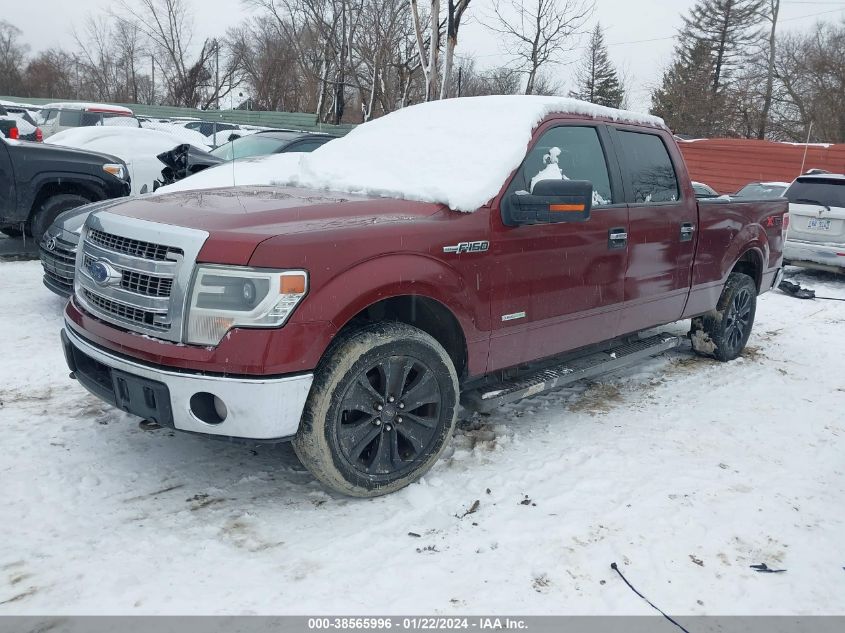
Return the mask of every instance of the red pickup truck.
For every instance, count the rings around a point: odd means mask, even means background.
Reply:
[[[292,441],[299,457],[315,476],[332,489],[355,496],[373,496],[397,490],[423,475],[436,461],[452,434],[459,405],[482,411],[627,365],[680,344],[678,337],[646,330],[690,318],[693,349],[727,362],[740,354],[753,326],[757,296],[775,286],[781,271],[786,201],[697,200],[674,137],[659,119],[596,107],[566,99],[492,97],[423,104],[373,121],[307,155],[269,158],[250,169],[268,168],[284,186],[246,185],[134,198],[88,217],[78,250],[74,294],[67,306],[62,340],[72,376],[98,397],[130,413],[182,431],[254,441]]]

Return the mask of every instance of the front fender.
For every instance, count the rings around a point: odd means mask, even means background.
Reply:
[[[388,254],[364,261],[349,267],[330,279],[321,282],[318,274],[313,277],[312,290],[295,315],[297,321],[329,321],[340,329],[356,315],[370,306],[385,299],[402,296],[420,296],[442,303],[453,314],[460,325],[467,342],[481,340],[485,336],[479,331],[485,321],[482,305],[487,303],[475,300],[468,290],[468,284],[456,270],[430,256],[419,254]]]

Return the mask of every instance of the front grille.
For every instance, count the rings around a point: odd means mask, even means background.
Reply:
[[[86,301],[99,310],[105,313],[124,320],[164,330],[169,329],[169,326],[160,324],[156,322],[156,318],[162,316],[155,312],[148,311],[102,297],[84,288],[83,293]]]
[[[182,249],[140,240],[133,239],[111,234],[97,229],[93,229],[88,232],[88,240],[102,248],[144,259],[163,261],[167,260],[169,255],[183,255]]]
[[[56,244],[54,250],[49,250],[42,245],[40,249],[40,256],[46,281],[50,286],[69,294],[73,291],[74,268],[76,255],[76,246],[70,242],[56,238]]]
[[[186,298],[197,256],[208,236],[206,231],[156,223],[129,217],[113,215],[106,210],[90,214],[83,229],[74,290],[80,306],[104,321],[127,330],[174,342],[182,342],[184,337]],[[102,266],[91,266],[98,261]],[[94,281],[93,273],[101,282]]]
[[[173,280],[169,278],[156,277],[147,274],[130,271],[122,271],[121,287],[131,292],[142,295],[160,297],[168,297],[171,295]]]
[[[130,292],[141,295],[166,298],[171,296],[173,281],[172,277],[164,277],[128,270],[121,270],[122,275],[120,287]],[[84,258],[84,267],[88,268],[98,260],[93,257],[85,253]]]

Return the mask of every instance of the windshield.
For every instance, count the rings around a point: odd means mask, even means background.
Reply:
[[[297,136],[291,133],[290,137],[280,137],[276,135],[254,135],[241,137],[218,147],[210,152],[213,155],[226,161],[230,160],[271,154],[275,153]]]
[[[845,208],[845,179],[829,179],[813,178],[808,180],[799,179],[791,185],[786,193],[790,203],[805,204],[819,204],[830,207]]]
[[[736,197],[741,197],[759,199],[769,199],[783,197],[788,186],[762,183],[752,183],[744,187],[737,192]]]

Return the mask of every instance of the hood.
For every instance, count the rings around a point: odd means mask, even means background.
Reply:
[[[89,214],[93,212],[107,209],[123,202],[126,199],[118,198],[99,201],[80,206],[66,211],[59,214],[54,221],[50,231],[51,234],[55,233],[56,229],[79,235],[84,224]]]
[[[279,236],[356,229],[367,229],[377,225],[403,223],[430,216],[439,211],[443,206],[434,204],[296,188],[264,187],[245,187],[190,191],[159,195],[149,195],[122,199],[107,211],[112,214],[207,231],[210,235],[200,255],[201,260],[224,264],[245,265],[259,243],[267,239]]]
[[[28,152],[30,152],[33,160],[53,160],[88,164],[97,166],[108,163],[112,163],[125,164],[125,161],[115,156],[103,153],[84,150],[53,144],[47,142],[28,145]]]

